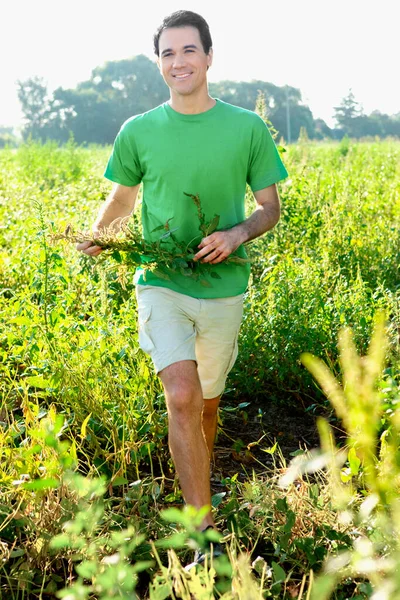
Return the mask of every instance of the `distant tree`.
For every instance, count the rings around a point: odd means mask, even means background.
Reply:
[[[384,114],[379,111],[373,111],[369,116],[369,135],[378,135],[384,137],[389,136],[393,136],[400,137],[400,113],[391,116]]]
[[[76,142],[80,144],[87,143],[112,143],[115,137],[117,131],[122,122],[118,123],[118,117],[114,114],[116,102],[102,96],[98,91],[89,88],[85,89],[65,90],[59,87],[54,93],[54,98],[60,126],[60,137],[63,141],[68,139],[69,134],[72,133]]]
[[[348,94],[342,101],[339,107],[335,107],[335,116],[338,126],[333,132],[335,136],[340,138],[346,135],[358,139],[364,137],[380,137],[395,136],[400,137],[400,115],[395,115],[391,116],[375,111],[368,115],[363,114],[362,109],[359,104],[355,99],[351,89]]]
[[[265,96],[266,106],[268,113],[268,117],[275,128],[282,137],[288,138],[286,115],[286,101],[288,98],[291,123],[291,138],[295,140],[298,138],[301,126],[305,127],[310,138],[315,136],[313,116],[310,109],[302,104],[301,93],[298,89],[290,86],[284,87],[279,87],[267,82],[256,80],[249,82],[238,82],[226,80],[218,83],[211,83],[209,87],[211,95],[219,98],[222,100],[253,111],[257,101],[258,92],[262,92]]]
[[[362,110],[359,104],[355,99],[355,97],[351,89],[350,89],[347,95],[342,100],[340,105],[334,108],[334,117],[337,123],[338,127],[345,134],[351,135],[354,124],[354,120],[362,115]]]
[[[43,141],[47,139],[58,139],[62,141],[68,140],[68,133],[62,131],[62,121],[58,109],[53,96],[48,91],[43,79],[35,77],[22,82],[17,81],[18,95],[24,116],[24,125],[22,133],[24,140],[30,137]]]
[[[0,148],[4,148],[5,146],[14,147],[18,145],[18,141],[17,138],[14,133],[13,127],[5,126],[0,126]]]
[[[46,88],[42,82],[34,87],[30,80],[20,84],[21,92],[20,98],[26,118],[25,134],[41,139],[50,137],[66,142],[71,131],[77,143],[112,143],[122,123],[131,116],[147,111],[165,101],[169,96],[168,90],[155,63],[142,54],[130,59],[108,62],[104,65],[93,70],[90,79],[81,83],[74,89],[57,88],[52,97],[48,96]]]
[[[18,94],[24,115],[25,125],[22,136],[43,140],[50,139],[66,142],[72,133],[77,143],[111,144],[123,122],[131,116],[150,110],[168,99],[169,91],[160,74],[155,62],[143,55],[119,61],[110,61],[94,69],[89,79],[78,84],[75,89],[57,88],[52,95],[48,93],[45,83],[39,78],[31,78],[18,84]],[[315,120],[309,107],[303,104],[300,90],[291,86],[278,87],[271,83],[257,80],[249,82],[236,82],[227,80],[217,83],[210,83],[209,89],[212,96],[249,110],[257,110],[268,123],[270,130],[287,140],[287,109],[290,117],[291,139],[297,140],[301,131],[311,139],[323,139],[330,136],[340,140],[346,133],[351,137],[400,135],[400,114],[389,117],[376,111],[369,116],[363,114],[351,90],[339,107],[334,108],[338,127],[331,130],[322,119]]]
[[[23,134],[24,138],[31,136],[37,139],[41,139],[47,118],[49,107],[49,99],[46,86],[42,78],[34,77],[23,82],[19,81],[17,83],[18,96],[24,116],[25,124]]]
[[[310,139],[315,138],[315,127],[313,115],[309,107],[301,104],[291,104],[289,99],[290,120],[291,128],[291,140],[296,141],[299,137],[301,128],[304,127]],[[271,115],[271,119],[274,125],[283,136],[288,140],[286,108],[285,104],[277,107],[273,114]]]
[[[315,138],[321,140],[327,138],[332,138],[333,136],[333,129],[330,128],[323,119],[318,118],[314,120],[315,134]]]
[[[78,90],[88,87],[95,89],[104,97],[118,97],[118,101],[129,111],[129,115],[141,113],[157,106],[169,98],[169,92],[155,62],[142,54],[129,59],[108,62],[104,65],[93,70],[90,81],[78,86]]]

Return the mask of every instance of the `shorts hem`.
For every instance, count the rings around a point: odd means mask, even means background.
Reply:
[[[187,360],[191,360],[197,363],[197,359],[194,353],[193,356],[189,356],[186,354],[181,356],[180,355],[176,356],[170,356],[161,361],[157,361],[153,360],[153,363],[158,376],[159,372],[177,362]]]
[[[224,392],[225,388],[225,384],[222,389],[219,393],[213,393],[208,392],[207,394],[203,394],[203,398],[204,400],[213,399],[219,396],[222,396]]]

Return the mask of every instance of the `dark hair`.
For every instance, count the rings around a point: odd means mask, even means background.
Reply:
[[[196,13],[184,10],[179,10],[164,18],[162,23],[157,30],[153,37],[154,49],[156,55],[159,56],[159,39],[162,32],[167,28],[191,26],[198,29],[204,51],[208,56],[211,46],[212,48],[212,40],[208,24],[203,17]]]

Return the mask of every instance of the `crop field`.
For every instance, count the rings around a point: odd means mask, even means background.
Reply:
[[[245,300],[245,313],[239,340],[239,354],[222,400],[211,480],[216,523],[225,543],[226,555],[189,572],[183,569],[205,537],[195,529],[203,517],[184,504],[168,449],[168,424],[163,390],[149,359],[138,347],[133,273],[118,253],[94,259],[77,252],[73,243],[55,238],[69,226],[78,231],[88,230],[112,185],[101,176],[111,148],[29,143],[0,152],[0,594],[4,600],[49,599],[211,599],[390,600],[400,599],[400,386],[400,143],[395,141],[353,142],[345,138],[339,143],[313,143],[305,140],[287,148],[283,158],[290,177],[278,185],[282,204],[281,221],[271,232],[247,245],[253,271]],[[248,215],[254,210],[250,194],[246,197]]]

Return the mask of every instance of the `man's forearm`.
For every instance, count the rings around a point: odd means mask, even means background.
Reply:
[[[232,228],[232,230],[236,230],[241,239],[240,243],[242,244],[258,237],[273,228],[278,223],[280,216],[280,211],[279,206],[272,206],[268,204],[259,206],[256,209],[246,220]]]
[[[216,264],[223,261],[241,245],[261,235],[274,227],[279,220],[280,214],[280,202],[275,184],[254,193],[258,205],[255,211],[244,221],[230,229],[222,231],[217,231],[204,238],[198,246],[199,250],[195,255],[194,260],[200,260],[207,263]]]
[[[104,203],[100,209],[97,218],[93,225],[93,230],[98,230],[109,227],[113,222],[120,218],[126,217],[130,215],[132,211],[130,207],[125,204],[121,203],[118,199],[110,195]]]
[[[115,221],[115,230],[119,229],[119,223],[120,219],[127,217],[131,215],[135,205],[139,185],[131,188],[118,185],[112,191],[100,209],[97,217],[93,225],[93,230],[100,230],[108,227]]]

